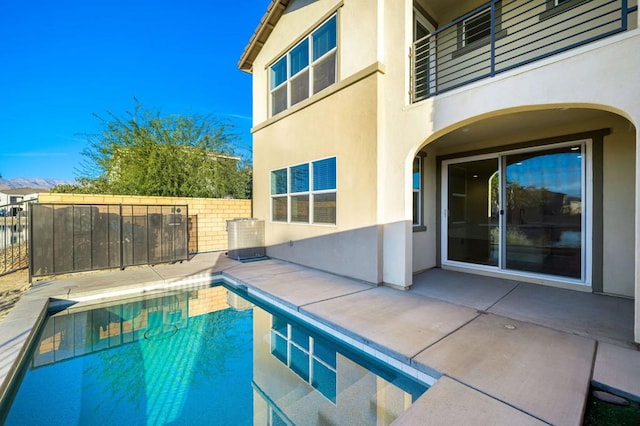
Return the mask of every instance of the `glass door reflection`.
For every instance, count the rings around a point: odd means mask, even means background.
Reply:
[[[506,228],[505,257],[507,269],[526,271],[581,279],[582,274],[583,204],[583,154],[581,145],[575,145],[541,151],[523,153],[505,156],[506,198]]]

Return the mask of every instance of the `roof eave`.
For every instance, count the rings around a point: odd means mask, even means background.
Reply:
[[[253,68],[253,62],[257,56],[279,20],[290,1],[291,0],[273,0],[268,7],[258,26],[251,37],[238,63],[239,69],[252,74]]]

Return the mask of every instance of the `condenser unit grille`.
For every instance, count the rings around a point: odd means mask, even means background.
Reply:
[[[244,260],[260,258],[265,256],[264,227],[264,221],[252,218],[242,218],[242,219],[227,220],[228,244],[228,257],[238,260]]]

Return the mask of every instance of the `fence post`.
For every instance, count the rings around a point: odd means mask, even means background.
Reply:
[[[124,256],[123,252],[124,252],[123,248],[124,244],[123,237],[123,213],[122,204],[119,204],[119,216],[120,220],[119,233],[119,239],[120,261],[120,269],[124,271],[124,260],[123,256]]]
[[[28,243],[27,244],[27,253],[29,265],[28,270],[28,281],[30,285],[32,283],[33,269],[33,261],[34,263],[33,254],[33,235],[32,231],[33,223],[33,208],[35,203],[30,206],[28,216],[27,239]]]

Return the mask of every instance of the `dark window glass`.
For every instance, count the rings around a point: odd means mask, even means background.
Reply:
[[[335,52],[320,60],[314,67],[313,85],[314,83],[313,91],[316,93],[333,84],[336,80],[336,56]]]
[[[309,379],[309,354],[290,344],[291,357],[290,362],[290,368],[300,376],[303,380],[308,381]]]
[[[271,195],[282,194],[287,194],[287,169],[280,169],[271,172]]]
[[[490,36],[491,18],[490,10],[487,10],[476,15],[466,20],[464,27],[464,35],[465,45],[467,45]]]
[[[292,327],[291,334],[291,340],[299,346],[303,348],[308,351],[309,349],[309,335],[301,329],[296,327]]]
[[[321,338],[314,337],[314,346],[313,348],[314,356],[330,366],[335,369],[336,367],[336,351],[334,347],[328,342]]]
[[[296,196],[291,196],[291,222],[309,222],[309,195],[298,195]]]
[[[336,192],[330,193],[314,194],[314,223],[335,224],[336,222]]]
[[[296,166],[290,168],[291,177],[290,190],[291,193],[304,192],[309,192],[309,164],[303,164]]]
[[[291,50],[290,55],[290,75],[294,76],[309,65],[309,43],[308,39],[303,40],[298,46]]]
[[[313,162],[313,191],[325,190],[336,189],[336,158],[334,157]]]
[[[278,359],[285,364],[287,364],[287,343],[285,339],[281,337],[274,333],[271,333],[271,353]]]
[[[314,359],[313,362],[313,375],[312,386],[322,393],[328,399],[335,403],[336,401],[336,372],[331,370],[321,363]]]
[[[283,319],[279,317],[273,315],[272,320],[272,329],[279,332],[281,334],[286,337],[288,335],[287,331],[287,327],[288,323]]]
[[[287,77],[287,67],[286,56],[285,56],[274,64],[271,68],[271,89],[273,89],[286,81]]]
[[[309,98],[309,70],[306,70],[293,78],[290,83],[291,93],[291,105],[294,105],[303,100]]]
[[[420,189],[420,158],[416,157],[413,162],[413,189]]]
[[[272,93],[272,115],[278,114],[279,112],[284,111],[287,107],[287,87],[288,86],[284,85]]]
[[[287,222],[287,197],[285,196],[283,197],[276,197],[272,198],[272,221],[278,221]]]
[[[313,60],[316,60],[335,47],[336,47],[336,16],[334,16],[317,30],[312,34],[313,42]]]

